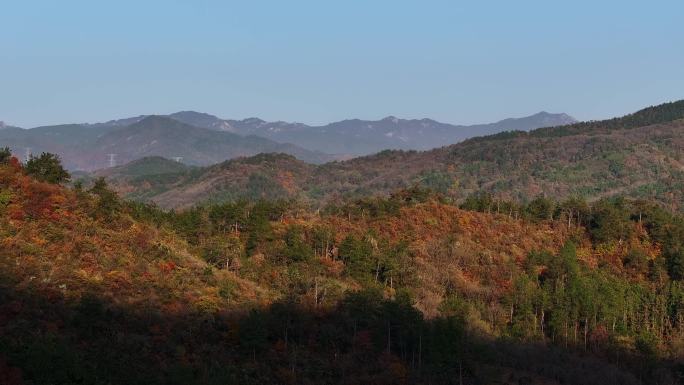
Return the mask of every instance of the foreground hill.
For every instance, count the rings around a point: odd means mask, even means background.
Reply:
[[[580,222],[563,217],[549,220],[531,204],[521,218],[461,210],[417,189],[399,191],[390,198],[343,204],[320,214],[286,202],[263,201],[216,205],[175,213],[117,200],[100,181],[87,191],[79,186],[72,190],[37,181],[15,161],[0,160],[0,382],[6,384],[166,384],[269,383],[478,384],[487,383],[568,384],[672,384],[681,374],[683,330],[684,222],[653,205],[631,206],[620,200],[600,202]]]
[[[376,121],[356,119],[345,120],[321,126],[311,126],[299,123],[277,122],[267,122],[257,118],[238,120],[223,120],[211,115],[189,111],[184,111],[169,115],[169,117],[194,125],[216,130],[228,131],[244,135],[254,135],[280,142],[293,143],[305,148],[331,154],[343,154],[353,156],[366,155],[389,149],[412,150],[425,150],[459,142],[468,138],[492,134],[504,131],[519,130],[527,131],[538,128],[576,123],[575,119],[565,114],[553,114],[542,112],[527,117],[505,119],[495,123],[465,126],[441,123],[431,119],[399,119],[392,116]]]
[[[0,130],[0,144],[8,146],[17,154],[23,155],[25,149],[29,147],[32,153],[50,152],[59,154],[69,169],[90,171],[106,167],[109,161],[109,154],[115,154],[115,161],[119,164],[129,162],[146,156],[181,157],[185,163],[196,165],[208,165],[241,156],[253,155],[264,152],[281,152],[290,154],[311,163],[321,163],[334,158],[319,152],[310,151],[294,145],[278,143],[264,138],[253,136],[245,136],[188,125],[167,117],[155,116],[147,116],[102,124],[88,125],[78,124],[40,127],[27,130],[10,127]]]
[[[303,192],[317,168],[286,154],[260,154],[253,157],[233,159],[216,165],[187,172],[166,175],[162,180],[156,176],[143,176],[132,180],[120,177],[116,169],[107,177],[119,193],[131,199],[155,202],[160,206],[166,208],[188,207],[199,203],[233,201],[244,199],[279,199],[300,197],[305,196]],[[96,174],[104,176],[104,171]]]
[[[180,174],[163,184],[157,184],[154,193],[145,196],[163,207],[186,207],[205,200],[232,200],[245,197],[258,198],[265,193],[268,197],[295,198],[316,204],[327,203],[346,197],[360,197],[389,192],[417,184],[430,188],[459,201],[474,193],[486,192],[504,200],[527,200],[541,193],[557,198],[576,196],[592,200],[617,194],[657,200],[673,210],[684,209],[684,101],[649,108],[621,118],[524,132],[518,131],[471,139],[461,143],[424,152],[406,151],[385,151],[374,155],[316,166],[306,164],[286,155],[268,155],[233,160],[194,172],[191,177]],[[142,178],[137,185],[144,185]]]

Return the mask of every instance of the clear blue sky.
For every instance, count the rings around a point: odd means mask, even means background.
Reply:
[[[487,122],[541,111],[566,112],[580,119],[594,119],[623,114],[647,105],[684,98],[684,0],[630,1],[597,0],[589,1],[409,1],[393,0],[287,1],[135,0],[100,1],[4,0],[0,9],[0,120],[25,127],[54,123],[98,121],[141,114],[173,112],[188,109],[208,112],[226,118],[260,117],[264,119],[320,123],[353,117],[376,119],[390,114],[407,118],[429,117],[451,123]]]

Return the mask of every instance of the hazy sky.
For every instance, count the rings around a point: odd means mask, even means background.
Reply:
[[[475,123],[531,114],[542,110],[568,113],[580,119],[595,119],[623,114],[651,104],[684,98],[684,1],[599,1],[477,1],[325,0],[299,1],[124,0],[110,1],[2,0],[0,11],[0,120],[24,127],[56,123],[98,121],[141,114],[166,113],[189,109],[211,113],[226,118],[260,117],[264,119],[320,123],[354,117],[373,119],[391,115],[408,118],[429,117],[450,123]]]

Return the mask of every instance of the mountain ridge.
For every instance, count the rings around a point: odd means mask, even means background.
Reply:
[[[64,124],[23,129],[6,125],[0,130],[0,144],[7,145],[22,159],[29,153],[50,152],[60,154],[68,169],[90,171],[110,166],[111,162],[122,164],[144,156],[182,157],[187,164],[205,166],[235,157],[254,155],[260,152],[282,152],[294,155],[307,162],[317,164],[375,153],[384,149],[422,150],[458,142],[473,136],[499,132],[504,129],[528,129],[542,125],[575,121],[566,114],[552,114],[541,112],[527,117],[506,119],[496,123],[468,126],[457,126],[438,122],[431,119],[400,119],[392,115],[376,121],[349,119],[318,126],[279,121],[268,122],[258,118],[248,118],[241,120],[225,120],[209,114],[186,110],[167,115],[142,115],[96,123]],[[167,133],[146,125],[155,125],[152,121],[165,118],[164,124],[173,127],[175,121],[186,124],[184,134],[176,130],[174,138],[186,145],[174,145],[168,141]],[[196,134],[195,140],[187,141],[182,138]],[[145,130],[149,135],[142,135],[134,130]],[[121,132],[129,132],[125,137],[121,137]],[[149,136],[152,131],[156,137]],[[144,142],[135,142],[144,138]]]
[[[469,125],[457,125],[439,122],[430,118],[414,119],[401,119],[391,115],[378,120],[347,119],[318,126],[280,121],[268,122],[258,118],[249,118],[241,120],[225,120],[209,114],[192,111],[182,111],[168,116],[188,123],[211,129],[219,129],[246,135],[252,134],[281,142],[293,143],[309,149],[335,154],[346,154],[352,156],[366,155],[387,149],[424,150],[448,144],[453,144],[474,136],[479,136],[512,130],[530,130],[542,127],[574,123],[578,121],[564,113],[555,114],[543,112],[520,118],[508,118],[492,123]]]
[[[375,154],[315,166],[277,156],[237,159],[197,171],[191,179],[182,177],[149,199],[164,207],[186,207],[207,200],[230,200],[242,197],[259,198],[258,188],[265,186],[280,193],[279,198],[296,198],[316,204],[324,204],[344,198],[384,194],[416,184],[438,191],[458,200],[479,192],[488,192],[501,198],[516,200],[542,193],[555,198],[574,196],[596,199],[620,192],[629,197],[639,198],[648,197],[677,209],[684,208],[684,164],[681,157],[684,147],[684,103],[662,105],[661,110],[642,110],[624,117],[599,122],[585,123],[527,132],[516,131],[469,139],[463,142],[426,151],[387,150]],[[652,124],[627,130],[638,122]]]
[[[275,142],[266,138],[242,135],[192,126],[164,116],[150,115],[104,123],[90,124],[69,124],[53,126],[43,126],[30,129],[15,129],[7,128],[0,131],[0,144],[8,146],[23,159],[25,150],[35,154],[50,152],[59,154],[68,169],[90,171],[107,167],[110,163],[110,153],[117,165],[147,156],[182,157],[186,163],[194,165],[210,165],[234,157],[252,155],[262,152],[283,152],[292,154],[312,163],[320,163],[334,159],[329,155],[305,149],[292,144]]]
[[[527,131],[543,127],[571,124],[579,122],[567,113],[551,113],[543,111],[527,116],[516,118],[508,118],[489,123],[466,125],[445,123],[429,118],[399,118],[393,115],[376,120],[353,118],[332,122],[322,125],[310,125],[298,122],[276,121],[266,121],[257,117],[251,117],[243,119],[223,119],[211,114],[190,110],[185,110],[163,115],[193,126],[219,131],[225,131],[246,136],[253,135],[267,138],[282,143],[291,143],[310,150],[350,157],[366,155],[388,149],[419,150],[426,150],[446,144],[453,144],[472,137],[493,134],[503,131],[520,130]],[[151,115],[140,116],[109,121],[104,123],[88,124],[93,126],[104,125],[122,126],[135,123]]]

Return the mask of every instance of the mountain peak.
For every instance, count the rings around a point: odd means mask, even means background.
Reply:
[[[543,110],[531,116],[549,117],[562,118],[568,118],[573,120],[576,121],[573,117],[565,113],[554,113]]]
[[[171,130],[178,131],[202,131],[206,129],[188,124],[182,121],[174,119],[168,116],[162,115],[149,115],[127,127],[135,129]]]
[[[91,125],[95,126],[100,125],[110,126],[123,127],[136,123],[142,120],[149,115],[138,115],[138,116],[127,118],[110,120],[103,123],[86,123],[83,125]]]
[[[251,117],[242,120],[242,123],[251,124],[263,124],[267,122],[257,117]]]
[[[382,121],[386,121],[391,122],[395,124],[396,124],[401,120],[396,117],[392,115],[391,115],[382,119]]]
[[[535,114],[531,115],[531,117],[537,117],[535,116],[545,117],[549,116],[556,117],[567,117],[571,118],[571,116],[565,113],[551,113],[547,111],[543,110]]]
[[[159,115],[148,115],[139,121],[138,124],[151,123],[173,123],[177,124],[182,122],[180,122],[171,118],[167,116]]]
[[[172,118],[199,119],[205,119],[218,120],[219,118],[213,115],[206,113],[189,110],[185,110],[167,115]]]
[[[198,127],[219,131],[224,131],[233,132],[234,129],[229,122],[213,115],[201,112],[193,111],[187,110],[189,111],[181,111],[168,115],[169,117],[187,124]]]
[[[575,118],[565,113],[550,113],[546,111],[542,111],[530,117],[540,119],[540,123],[546,125],[554,125],[554,126],[571,124],[579,122]]]
[[[577,120],[565,113],[550,113],[546,111],[540,111],[540,112],[527,116],[519,118],[508,118],[492,124],[494,126],[499,126],[501,132],[502,131],[515,130],[528,131],[539,128],[561,126],[577,123]]]

